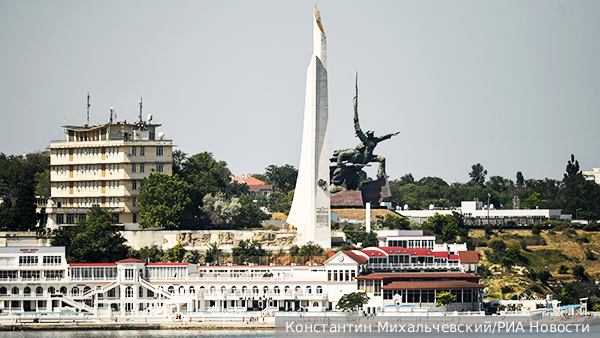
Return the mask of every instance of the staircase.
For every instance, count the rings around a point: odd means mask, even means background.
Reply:
[[[83,303],[78,302],[72,299],[59,294],[54,296],[56,297],[52,297],[52,300],[61,300],[61,301],[70,305],[80,310],[82,310],[86,311],[90,313],[94,313],[94,308],[91,307]]]

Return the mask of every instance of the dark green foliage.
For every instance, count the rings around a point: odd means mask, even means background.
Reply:
[[[451,310],[451,304],[456,301],[456,295],[454,295],[450,292],[441,292],[436,295],[436,306],[438,307],[442,305],[446,305],[448,306],[447,310]]]
[[[569,267],[563,264],[561,264],[557,269],[557,273],[560,274],[564,274],[568,273]]]
[[[533,284],[529,289],[530,292],[533,293],[543,294],[544,292],[544,291],[539,285]]]
[[[541,226],[538,224],[534,224],[531,231],[533,235],[540,235],[541,231]]]
[[[490,270],[483,265],[481,263],[478,267],[477,272],[478,270],[478,275],[484,277],[482,278],[487,278],[491,276],[492,275]]]
[[[249,239],[247,240],[243,240],[238,243],[238,246],[232,248],[232,255],[235,263],[250,262],[259,262],[260,258],[267,255],[267,252],[262,248],[262,244],[258,241]]]
[[[410,222],[407,218],[399,216],[395,216],[389,214],[384,217],[382,224],[383,229],[395,230],[393,229],[404,230],[408,230],[410,227]],[[382,216],[377,216],[380,217]]]
[[[205,254],[205,263],[209,263],[210,264],[214,263],[218,261],[222,254],[221,250],[218,248],[218,244],[214,242],[210,244],[208,249]]]
[[[591,232],[595,232],[599,230],[599,227],[597,223],[588,223],[583,229],[584,231]]]
[[[487,170],[485,170],[483,166],[479,163],[475,164],[470,168],[472,169],[469,175],[471,179],[470,183],[474,183],[473,184],[478,186],[483,187],[485,182],[485,177],[487,174]]]
[[[152,173],[148,178],[144,179],[144,183],[140,190],[140,194],[138,198],[138,202],[140,209],[140,228],[153,228],[162,226],[168,228],[179,228],[183,226],[188,225],[193,221],[195,212],[193,202],[190,197],[192,194],[192,185],[184,181],[177,175],[169,175],[158,173]]]
[[[487,256],[489,261],[496,264],[500,264],[509,269],[521,259],[521,251],[522,249],[520,244],[515,242],[507,245],[502,240],[498,239],[493,239],[488,243],[488,247],[492,249],[492,252],[489,252]]]
[[[36,210],[36,192],[38,192],[43,196],[49,196],[50,179],[49,172],[50,168],[49,161],[49,152],[38,152],[28,154],[24,156],[10,156],[0,153],[0,196],[4,200],[0,208],[0,229],[15,231],[33,229],[39,220]]]
[[[551,277],[552,279],[552,276],[550,272],[546,269],[535,270],[535,269],[530,267],[529,269],[528,276],[532,281],[537,282],[544,284],[546,284]]]
[[[187,251],[181,242],[178,242],[175,246],[171,248],[166,250],[166,261],[171,262],[182,262],[184,258]]]
[[[591,261],[596,260],[596,256],[595,255],[591,250],[587,249],[586,249],[585,253],[586,257],[586,260],[590,260]]]
[[[465,227],[462,215],[454,211],[451,215],[446,215],[436,214],[429,218],[430,219],[421,226],[423,230],[431,231],[433,233],[437,236],[436,240],[439,242],[454,243],[459,235],[464,241],[468,236],[468,229]]]
[[[501,290],[502,294],[514,292],[514,289],[512,287],[508,286],[501,286]]]
[[[146,246],[141,248],[137,250],[130,248],[128,254],[129,257],[138,259],[150,262],[162,262],[165,254],[163,250],[156,245],[149,246],[151,247]]]
[[[578,304],[579,302],[579,293],[575,284],[573,283],[565,283],[564,285],[563,283],[561,290],[557,296],[556,297],[561,303],[562,306],[572,304]]]
[[[295,256],[299,256],[310,257],[319,256],[323,254],[323,248],[319,245],[312,242],[308,242],[308,243],[299,248],[299,250],[292,255]]]
[[[59,231],[52,241],[52,246],[66,246],[66,255],[69,262],[87,263],[114,262],[126,258],[128,251],[128,246],[125,245],[126,240],[120,233],[116,227],[112,226],[112,218],[106,209],[102,209],[97,205],[93,205],[90,209],[86,220],[79,221],[75,227],[68,227]]]
[[[586,279],[585,270],[585,268],[581,265],[576,265],[571,268],[572,272],[571,272],[574,277],[582,279]]]
[[[262,227],[261,221],[269,219],[269,216],[262,211],[258,207],[249,196],[245,195],[241,195],[238,199],[242,207],[238,216],[235,222],[235,227],[245,229],[258,228]]]
[[[362,247],[364,248],[371,247],[377,247],[379,244],[379,240],[378,242],[377,236],[375,232],[372,231],[368,233],[367,234],[365,238],[362,243]]]
[[[369,302],[369,298],[365,292],[351,292],[353,293],[344,294],[339,300],[336,306],[336,310],[337,309],[348,312],[354,312],[358,311],[365,305]]]
[[[291,165],[287,164],[280,167],[273,165],[268,166],[265,173],[266,183],[274,185],[274,188],[281,190],[285,195],[290,191],[295,189],[298,172],[298,170]]]

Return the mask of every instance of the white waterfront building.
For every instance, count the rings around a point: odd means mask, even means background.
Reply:
[[[334,252],[323,264],[292,265],[201,265],[186,263],[151,263],[131,258],[112,263],[67,263],[64,247],[27,246],[0,247],[0,308],[2,314],[29,313],[55,313],[67,311],[82,312],[93,316],[147,317],[181,314],[248,312],[268,314],[290,311],[318,312],[335,310],[336,304],[344,294],[359,291],[366,292],[370,300],[364,311],[368,313],[381,312],[387,306],[402,305],[425,309],[435,309],[435,292],[450,291],[460,297],[454,306],[469,311],[478,311],[481,307],[481,287],[476,271],[478,257],[475,251],[450,252],[448,244],[442,252],[430,247],[429,236],[421,236],[421,247],[386,246]],[[411,234],[412,241],[419,237]]]

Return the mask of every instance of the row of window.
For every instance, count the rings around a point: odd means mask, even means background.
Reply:
[[[356,271],[354,270],[329,270],[327,271],[328,275],[328,281],[341,281],[339,282],[348,281],[354,281],[356,277]]]
[[[139,156],[141,157],[146,156],[146,148],[145,146],[141,146],[139,147],[133,146],[132,148],[131,146],[131,151],[130,156],[138,156],[138,147],[139,149]],[[157,146],[156,149],[156,156],[164,156],[164,147],[160,146]]]
[[[15,278],[15,279],[20,277],[25,278],[33,278],[32,276],[39,276],[35,278],[39,278],[40,274],[40,270],[33,274],[32,275],[30,271],[8,270],[0,271],[0,278],[5,279],[11,278]],[[46,278],[63,278],[63,270],[44,270],[42,275]]]
[[[145,163],[141,163],[137,164],[136,163],[132,163],[131,172],[134,173],[145,173],[146,165]],[[156,163],[155,168],[150,170],[160,173],[164,173],[164,164],[162,163]]]
[[[436,303],[436,293],[448,292],[448,290],[384,290],[382,298],[387,300],[396,299],[402,303]],[[468,303],[478,299],[478,292],[470,289],[465,290],[450,290],[451,294],[456,297],[455,303]]]
[[[234,285],[228,290],[224,285],[220,289],[220,293],[235,293],[237,292],[246,293],[250,292],[254,294],[259,294],[259,288],[255,285],[250,291],[247,286],[243,286],[239,291]],[[312,294],[312,286],[306,286],[304,290],[300,286],[296,286],[293,292],[299,293]],[[272,291],[275,294],[281,294],[282,292],[279,286],[275,286],[272,290],[267,286],[263,286],[262,292],[265,294]],[[284,286],[283,293],[289,294],[292,290],[290,286]],[[323,293],[323,289],[321,286],[317,286],[315,292],[319,295]],[[212,286],[208,291],[213,294],[217,292],[216,286]],[[168,293],[174,293],[175,290],[173,286],[168,287]],[[178,290],[179,293],[185,293],[185,288],[181,285]],[[195,293],[193,286],[191,286],[188,293]],[[206,289],[202,286],[199,291],[203,293]]]
[[[432,250],[434,246],[434,240],[388,240],[387,245],[389,247],[393,247],[416,248],[425,248],[430,249]]]
[[[77,220],[86,220],[86,214],[56,214],[56,224],[75,224],[75,218],[77,215]],[[108,197],[107,200],[106,207],[118,207],[121,200],[117,197],[115,198],[109,198],[112,199],[116,199],[116,202],[111,200],[110,202]],[[111,214],[113,221],[115,224],[119,223],[119,214]],[[84,204],[78,205],[84,207],[90,207],[94,204],[99,204],[97,202],[98,198],[91,198],[92,200],[96,200],[96,202],[88,204]],[[66,218],[66,223],[65,221]]]

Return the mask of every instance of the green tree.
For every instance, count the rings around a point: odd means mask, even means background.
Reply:
[[[97,205],[93,205],[89,210],[87,219],[78,222],[76,227],[69,227],[58,231],[58,235],[52,241],[52,246],[66,246],[66,255],[69,262],[87,263],[114,262],[126,258],[128,251],[128,246],[124,244],[126,240],[120,233],[116,227],[112,225],[112,220],[111,216],[106,209],[101,208]]]
[[[46,169],[45,171],[41,172],[37,172],[35,175],[36,186],[35,193],[38,196],[49,198],[51,193],[51,177],[50,170]]]
[[[323,249],[321,246],[310,241],[299,248],[298,256],[312,257],[322,255],[323,251]]]
[[[193,205],[190,196],[192,186],[180,179],[178,175],[169,175],[158,173],[152,173],[148,178],[144,179],[144,183],[140,190],[140,194],[138,198],[138,202],[140,209],[140,226],[142,229],[147,228],[154,228],[163,226],[167,228],[178,228],[192,223],[193,219]]]
[[[240,263],[245,261],[252,262],[257,262],[261,259],[259,258],[267,255],[267,252],[262,248],[262,244],[256,240],[246,239],[248,240],[241,240],[236,247],[232,247],[232,255],[235,262]]]
[[[178,242],[175,246],[167,250],[166,254],[167,258],[166,256],[167,261],[172,262],[182,262],[187,252],[182,243]]]
[[[443,305],[447,306],[447,310],[451,312],[451,304],[456,301],[456,295],[454,295],[449,292],[441,292],[436,295],[436,306],[440,307],[439,306]]]
[[[204,196],[202,209],[205,219],[211,224],[218,226],[232,226],[238,218],[242,208],[242,206],[238,198],[228,198],[222,191],[214,194],[210,193]]]
[[[531,231],[533,235],[539,235],[541,232],[541,226],[538,224],[534,224]]]
[[[187,154],[185,153],[181,150],[174,150],[172,154],[172,174],[177,174],[177,175],[181,174],[183,169],[183,165],[187,158]]]
[[[468,237],[468,231],[465,226],[463,216],[458,213],[453,211],[451,215],[442,215],[438,213],[431,217],[422,225],[422,229],[433,233],[437,236],[437,240],[441,242],[450,243],[456,241],[458,235],[465,241]]]
[[[362,307],[368,303],[370,299],[365,292],[354,292],[348,293],[343,295],[339,300],[335,308],[346,312],[357,313]]]
[[[280,167],[273,165],[269,165],[266,169],[265,175],[268,183],[274,185],[275,188],[280,190],[284,193],[288,194],[287,193],[295,188],[298,172],[298,170],[291,165],[287,164]]]
[[[572,267],[572,275],[577,278],[582,279],[586,279],[585,270],[585,268],[581,265],[576,265]]]
[[[249,196],[245,195],[240,195],[238,200],[241,205],[240,212],[235,222],[236,226],[239,228],[249,229],[252,228],[261,228],[262,226],[261,221],[269,219],[269,216],[262,211],[258,207]]]
[[[189,250],[191,251],[186,251],[186,252],[182,260],[182,262],[187,263],[191,263],[195,264],[199,263],[200,257],[198,250]]]
[[[478,186],[483,187],[485,182],[485,177],[487,174],[487,170],[485,170],[483,166],[479,163],[475,164],[470,168],[472,169],[469,175],[471,179],[472,180],[469,181]]]
[[[375,232],[371,231],[370,232],[366,234],[366,236],[362,242],[362,246],[363,248],[372,247],[376,247],[379,245],[379,241]]]
[[[209,244],[209,248],[207,250],[205,254],[205,263],[214,263],[218,261],[222,254],[222,253],[218,246],[218,243],[214,242]]]
[[[162,262],[165,255],[165,252],[156,245],[146,246],[142,247],[138,250],[135,250],[131,247],[128,255],[133,258],[134,258],[150,262]]]

